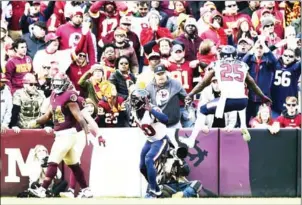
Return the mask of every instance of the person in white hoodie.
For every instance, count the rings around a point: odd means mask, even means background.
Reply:
[[[7,80],[4,73],[1,73],[0,76],[0,103],[1,101],[0,108],[0,114],[1,132],[2,134],[6,132],[9,128],[8,126],[11,120],[12,114],[12,96],[11,92],[6,84]]]

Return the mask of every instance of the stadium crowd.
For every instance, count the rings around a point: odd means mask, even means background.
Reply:
[[[11,128],[17,133],[30,127],[27,123],[46,112],[51,94],[51,79],[59,71],[67,74],[75,90],[85,99],[85,106],[89,107],[92,115],[99,127],[130,127],[134,125],[129,106],[129,95],[134,87],[145,88],[150,94],[152,103],[161,108],[169,118],[167,126],[177,128],[194,126],[198,104],[205,104],[221,94],[217,79],[213,78],[211,84],[190,105],[184,102],[185,97],[206,74],[208,66],[219,58],[219,52],[224,45],[232,45],[237,49],[238,59],[248,64],[250,74],[265,95],[269,96],[274,102],[270,105],[263,104],[261,99],[252,91],[246,90],[249,101],[245,111],[225,113],[222,119],[209,114],[204,121],[204,128],[221,127],[231,130],[236,127],[268,128],[272,133],[277,132],[272,126],[301,128],[300,101],[299,97],[301,73],[301,1],[278,1],[140,1],[136,2],[130,1],[1,1],[1,59],[0,63],[1,73],[0,83],[1,97],[1,133]],[[226,80],[236,80],[236,76],[231,76],[229,68],[222,68],[221,76]],[[49,122],[43,127],[47,132],[51,132],[53,124]],[[58,110],[57,115],[63,114]]]

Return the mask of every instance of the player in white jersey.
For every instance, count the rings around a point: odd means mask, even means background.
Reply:
[[[167,129],[165,124],[168,122],[168,118],[166,114],[162,113],[160,109],[150,104],[150,95],[147,90],[141,89],[136,89],[131,93],[130,97],[130,101],[134,118],[137,125],[142,131],[145,136],[147,137],[147,141],[142,149],[140,157],[140,170],[146,179],[149,184],[146,197],[149,198],[156,198],[161,196],[161,192],[156,180],[157,175],[157,171],[155,167],[155,163],[158,158],[167,151],[168,147],[169,141],[167,137]]]
[[[232,46],[224,46],[221,51],[220,55],[221,59],[217,61],[210,64],[208,69],[207,74],[203,80],[197,84],[194,88],[187,96],[185,100],[187,102],[191,102],[194,95],[200,92],[211,83],[211,79],[215,76],[217,78],[219,86],[221,90],[221,96],[200,107],[200,112],[199,114],[203,115],[214,114],[218,118],[222,118],[225,112],[238,111],[245,109],[248,103],[248,98],[245,94],[245,84],[263,99],[263,103],[267,102],[272,103],[271,99],[264,95],[261,90],[256,84],[252,77],[248,73],[249,68],[247,64],[241,61],[237,60],[236,61],[237,55],[236,49]],[[201,123],[199,122],[200,118],[197,118],[192,134],[189,138],[180,139],[190,147],[193,147],[196,139],[201,128]],[[242,128],[242,133],[246,141],[250,141],[250,137],[246,128]]]

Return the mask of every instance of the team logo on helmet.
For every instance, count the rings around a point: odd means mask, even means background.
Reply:
[[[144,89],[137,89],[133,91],[130,96],[130,103],[133,110],[138,110],[142,109],[145,105],[146,104],[146,100],[150,101],[150,96],[149,92]]]

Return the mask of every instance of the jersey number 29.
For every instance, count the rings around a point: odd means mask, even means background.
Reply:
[[[234,81],[234,80],[239,82],[243,82],[244,78],[244,74],[240,69],[242,66],[239,64],[229,64],[225,63],[220,66],[221,68],[220,74],[221,76],[221,81]],[[236,75],[234,78],[234,74]]]

